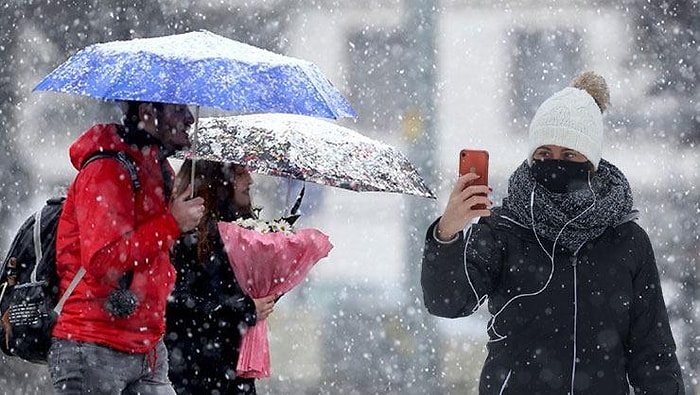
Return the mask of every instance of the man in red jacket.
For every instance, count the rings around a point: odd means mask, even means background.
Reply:
[[[58,227],[57,242],[57,267],[62,294],[82,266],[86,273],[66,302],[52,333],[53,339],[48,358],[54,389],[57,394],[175,394],[167,377],[168,367],[167,353],[162,338],[165,327],[164,315],[166,300],[175,282],[175,272],[169,260],[169,251],[180,234],[191,230],[199,223],[204,211],[202,198],[187,199],[188,191],[181,196],[171,197],[173,172],[166,158],[175,151],[189,146],[187,130],[195,120],[186,105],[157,103],[129,102],[124,104],[124,125],[114,124],[95,125],[78,138],[70,148],[71,163],[79,171],[68,192]],[[109,295],[116,290],[128,272],[131,278],[126,287],[136,299],[136,309],[125,317],[104,307]],[[125,152],[136,166],[140,187],[135,191],[128,171],[122,163],[110,158],[92,161],[83,168],[84,161],[101,151]]]

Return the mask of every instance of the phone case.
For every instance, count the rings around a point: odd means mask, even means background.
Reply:
[[[462,175],[471,172],[478,174],[481,177],[474,181],[473,185],[488,185],[488,171],[489,155],[487,151],[483,150],[462,149],[460,152],[459,175]]]
[[[487,151],[483,150],[462,149],[460,153],[459,172],[460,176],[470,172],[480,175],[480,178],[476,179],[471,185],[488,185],[488,169],[489,155]],[[486,209],[486,206],[482,204],[472,205],[472,209],[477,210],[481,210]],[[485,196],[485,193],[480,195]]]

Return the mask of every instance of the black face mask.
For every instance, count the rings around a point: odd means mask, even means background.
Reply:
[[[537,182],[551,192],[556,193],[563,193],[585,188],[588,183],[588,176],[590,169],[590,162],[576,162],[561,160],[549,160],[534,160],[531,169],[533,176]]]

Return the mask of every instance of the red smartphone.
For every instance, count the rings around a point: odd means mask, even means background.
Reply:
[[[467,173],[475,173],[481,177],[477,178],[471,185],[488,185],[488,173],[489,153],[484,150],[463,149],[460,151],[459,168],[459,176],[463,175]],[[486,209],[486,205],[479,204],[472,207],[474,209],[480,210],[481,209]]]

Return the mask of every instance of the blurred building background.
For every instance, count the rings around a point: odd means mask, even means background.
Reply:
[[[419,281],[420,259],[425,228],[440,214],[456,176],[459,149],[469,147],[491,151],[491,183],[497,204],[505,193],[509,174],[526,158],[527,126],[538,105],[582,70],[594,69],[610,84],[612,105],[606,117],[607,142],[602,156],[620,167],[630,179],[643,225],[654,244],[688,393],[700,394],[700,281],[699,204],[700,122],[697,79],[700,24],[697,1],[640,2],[631,0],[605,2],[573,1],[387,0],[364,1],[282,0],[225,2],[165,0],[147,2],[58,0],[45,3],[10,1],[0,8],[0,87],[0,181],[2,189],[0,251],[4,252],[21,221],[76,175],[67,158],[67,146],[94,122],[119,121],[117,106],[88,98],[30,91],[41,78],[76,51],[92,43],[205,29],[246,43],[315,62],[350,101],[360,117],[339,122],[373,138],[392,144],[408,155],[439,197],[438,201],[390,194],[358,193],[308,184],[300,225],[324,230],[335,246],[329,257],[318,264],[305,283],[281,299],[269,322],[273,376],[258,381],[260,394],[475,394],[485,351],[485,308],[472,317],[448,321],[429,316],[423,308]],[[0,394],[47,394],[45,369],[1,357]],[[256,177],[255,198],[269,217],[280,214],[301,185],[263,176]],[[224,114],[204,108],[202,116]]]

